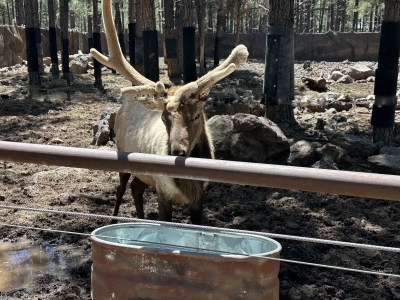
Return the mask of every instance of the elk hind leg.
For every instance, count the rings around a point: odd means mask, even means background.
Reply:
[[[194,201],[189,204],[189,209],[191,224],[202,225],[203,209],[203,203],[202,199],[198,199],[197,201]]]
[[[132,197],[133,197],[136,209],[137,215],[138,218],[142,219],[144,218],[143,201],[143,196],[145,189],[149,186],[143,182],[136,177],[132,180],[131,185]]]
[[[113,214],[111,215],[116,216],[118,215],[120,205],[122,201],[122,198],[126,190],[126,187],[129,179],[131,175],[130,173],[124,173],[120,172],[119,175],[120,179],[120,183],[118,187],[117,186],[116,197],[116,201],[114,207]],[[117,220],[113,220],[115,219],[111,220],[110,224],[114,224],[117,223]]]

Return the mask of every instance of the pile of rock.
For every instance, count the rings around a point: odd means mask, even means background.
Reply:
[[[261,116],[265,115],[265,105],[261,104],[261,100],[255,100],[253,94],[251,90],[246,90],[242,88],[229,85],[221,91],[217,98],[210,98],[206,101],[204,109],[205,114],[208,119],[216,115],[234,115],[238,113],[252,114],[256,116]]]
[[[350,66],[342,70],[333,70],[329,76],[328,79],[332,80],[338,83],[351,83],[355,81],[360,83],[365,82],[375,82],[375,67],[370,67],[363,64],[358,64],[353,66]]]
[[[262,163],[270,162],[274,159],[278,159],[289,152],[289,141],[277,125],[264,117],[259,117],[249,114],[238,113],[233,116],[225,115],[213,116],[207,123],[211,131],[213,142],[215,149],[215,155],[217,159],[223,159],[239,161]]]

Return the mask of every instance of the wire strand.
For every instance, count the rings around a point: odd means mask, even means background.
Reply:
[[[273,260],[282,262],[291,263],[309,266],[315,267],[319,267],[344,271],[354,272],[375,275],[391,277],[400,278],[400,275],[388,273],[380,272],[350,268],[328,265],[320,264],[298,261],[259,255],[248,255],[240,253],[228,252],[216,250],[211,250],[207,249],[206,252],[213,252],[221,254],[240,255],[238,256],[254,257]],[[85,236],[90,237],[99,237],[111,239],[126,240],[133,242],[138,242],[142,244],[150,244],[159,245],[165,247],[165,246],[187,248],[197,250],[206,250],[192,247],[180,246],[168,244],[130,239],[116,237],[97,235],[67,231],[58,230],[41,228],[27,226],[6,224],[0,223],[1,226],[12,227],[26,229],[46,231],[53,232],[69,234]]]
[[[43,213],[51,213],[93,218],[113,219],[118,221],[135,222],[141,222],[150,223],[180,227],[207,230],[213,230],[236,233],[247,234],[255,234],[272,238],[292,240],[298,241],[315,243],[333,245],[338,246],[358,248],[372,250],[400,253],[400,248],[380,246],[367,244],[363,244],[331,240],[312,238],[303,237],[271,233],[242,230],[226,228],[222,228],[199,225],[168,222],[152,220],[148,220],[133,218],[113,216],[93,214],[78,212],[42,209],[18,206],[0,205],[0,208],[7,209],[31,211]]]

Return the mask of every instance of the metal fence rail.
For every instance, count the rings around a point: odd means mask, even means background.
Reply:
[[[400,201],[400,177],[392,175],[306,168],[266,164],[247,163],[241,162],[167,156],[138,153],[132,153],[80,148],[20,143],[0,141],[0,159],[8,161],[93,169],[111,171],[157,175],[164,174],[172,177],[257,186],[269,187],[331,194]]]

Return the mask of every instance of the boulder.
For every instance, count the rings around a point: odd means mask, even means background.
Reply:
[[[325,112],[326,108],[326,99],[323,97],[319,97],[321,98],[315,98],[308,100],[308,102],[306,105],[306,106],[310,111],[315,112]]]
[[[366,79],[371,76],[375,76],[374,75],[375,72],[370,68],[365,65],[357,64],[358,65],[350,66],[349,68],[348,75],[355,80],[361,80]]]
[[[114,129],[113,131],[117,110],[112,108],[107,108],[102,114],[100,120],[93,122],[91,131],[92,133],[93,139],[91,144],[98,146],[102,145],[106,145],[109,140],[113,138],[114,134]]]
[[[346,150],[336,145],[329,143],[322,147],[315,150],[316,154],[321,158],[328,157],[332,159],[334,163],[341,167],[346,167],[353,164],[352,160]]]
[[[324,157],[312,165],[312,168],[325,169],[339,170],[339,169],[336,164],[330,156],[326,156]]]
[[[400,153],[395,153],[397,154],[380,154],[368,157],[368,162],[371,166],[372,169],[376,172],[380,173],[389,174],[400,175]]]
[[[76,55],[72,61],[70,61],[69,66],[70,72],[74,74],[83,74],[87,73],[88,67],[88,58],[84,55]]]
[[[355,157],[361,157],[365,159],[374,154],[378,152],[381,146],[381,144],[373,143],[360,137],[349,134],[343,134],[345,135],[340,135],[333,138],[331,142],[336,145],[340,146],[348,152],[350,156]]]
[[[304,140],[302,140],[297,142],[290,147],[290,155],[287,161],[288,164],[294,166],[309,166],[313,164],[317,159],[315,152],[316,145],[310,143]]]
[[[353,80],[349,75],[345,75],[343,76],[336,81],[339,83],[352,83],[353,81]]]
[[[254,135],[248,132],[241,132],[239,133],[233,134],[231,142],[231,146],[230,153],[231,151],[231,156],[233,160],[249,162],[262,163],[266,161],[267,155],[266,151],[262,144],[254,138]]]
[[[223,115],[219,116],[217,115],[208,120],[207,123],[212,135],[213,144],[215,149],[215,158],[228,159],[231,157],[230,154],[231,138],[233,131],[233,124],[229,115]]]
[[[353,107],[352,103],[348,102],[338,101],[337,100],[335,101],[329,102],[327,106],[329,108],[327,109],[333,108],[338,112],[345,110],[348,110],[352,108]]]
[[[337,80],[344,76],[344,74],[338,71],[333,71],[329,77],[329,79],[336,81]]]
[[[261,117],[257,117],[252,115],[240,113],[233,116],[213,116],[207,123],[211,133],[215,150],[215,157],[221,159],[233,159],[238,161],[261,162],[267,162],[271,159],[279,158],[289,151],[289,144],[287,139],[283,133],[276,124],[265,118]]]

